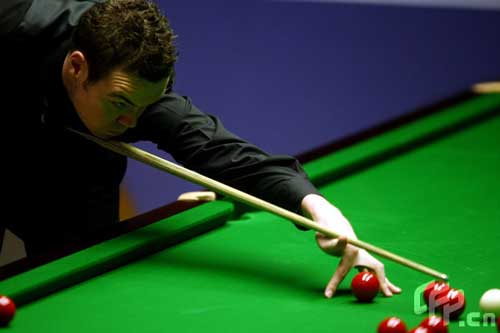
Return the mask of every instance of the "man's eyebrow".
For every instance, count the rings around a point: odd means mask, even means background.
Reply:
[[[108,96],[119,98],[121,99],[132,106],[134,106],[135,108],[136,105],[126,97],[122,95],[119,93],[112,93]]]

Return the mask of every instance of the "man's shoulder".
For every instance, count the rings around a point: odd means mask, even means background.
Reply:
[[[89,9],[97,3],[103,2],[105,0],[67,0],[63,1],[59,0],[7,0],[4,4],[3,0],[0,9],[2,15],[8,17],[5,24],[11,31],[28,36],[37,37],[43,34],[47,34],[51,37],[56,37],[66,32],[77,24],[81,16]],[[2,22],[2,33],[3,31],[4,22]]]
[[[166,111],[171,114],[175,114],[179,116],[191,111],[194,106],[192,105],[190,97],[186,96],[170,90],[163,95],[160,99],[153,104],[148,107],[147,111],[154,113],[157,112],[164,112]]]
[[[27,12],[31,6],[34,0],[4,0],[0,2],[0,31],[2,35],[9,33],[19,26]]]

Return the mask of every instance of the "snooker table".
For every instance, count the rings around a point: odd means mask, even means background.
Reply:
[[[6,329],[10,332],[214,332],[223,331],[246,332],[376,332],[377,324],[386,317],[394,315],[403,319],[409,328],[415,327],[426,315],[414,307],[417,288],[433,279],[422,273],[383,259],[388,277],[404,291],[390,299],[380,296],[370,303],[357,303],[350,291],[350,282],[356,271],[350,271],[332,300],[324,298],[323,289],[336,268],[338,258],[327,256],[316,247],[313,231],[299,231],[289,222],[265,212],[251,210],[229,200],[221,199],[189,208],[165,218],[154,216],[152,223],[107,238],[77,251],[6,277],[0,283],[0,294],[10,295],[18,304],[17,315]],[[304,168],[323,195],[340,208],[353,225],[359,238],[448,274],[452,286],[464,290],[468,306],[459,321],[450,323],[450,332],[496,332],[477,314],[479,297],[487,289],[500,287],[499,255],[500,249],[500,94],[478,95],[466,93],[446,101],[386,123],[303,155]]]

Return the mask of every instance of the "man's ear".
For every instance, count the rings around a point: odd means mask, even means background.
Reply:
[[[88,64],[87,60],[85,56],[81,51],[76,50],[71,52],[67,55],[66,61],[67,65],[67,74],[71,76],[74,81],[81,85],[84,85],[88,78]]]

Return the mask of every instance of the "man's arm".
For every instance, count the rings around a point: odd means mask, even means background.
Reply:
[[[279,155],[270,155],[254,145],[240,138],[226,129],[218,118],[202,112],[192,104],[188,98],[182,97],[173,93],[168,93],[158,103],[145,111],[138,121],[137,127],[126,132],[120,139],[127,141],[147,140],[156,143],[158,148],[169,153],[180,163],[188,168],[237,188],[282,207],[295,212],[300,212],[302,199],[309,193],[318,193],[317,189],[311,184],[298,161],[291,156]]]
[[[250,193],[265,200],[297,213],[302,212],[318,222],[348,237],[356,237],[349,222],[340,211],[320,195],[318,190],[311,184],[297,160],[289,156],[270,155],[226,130],[217,118],[201,112],[188,99],[169,92],[155,105],[145,111],[138,121],[137,127],[128,131],[118,139],[125,141],[149,140],[157,144],[158,148],[170,153],[179,162],[188,168]],[[316,240],[320,248],[328,254],[341,257],[338,267],[326,287],[325,296],[329,298],[333,296],[337,287],[353,267],[365,267],[376,271],[383,293],[388,296],[400,290],[386,279],[383,265],[365,251],[348,244],[345,237],[331,239],[316,232]]]

